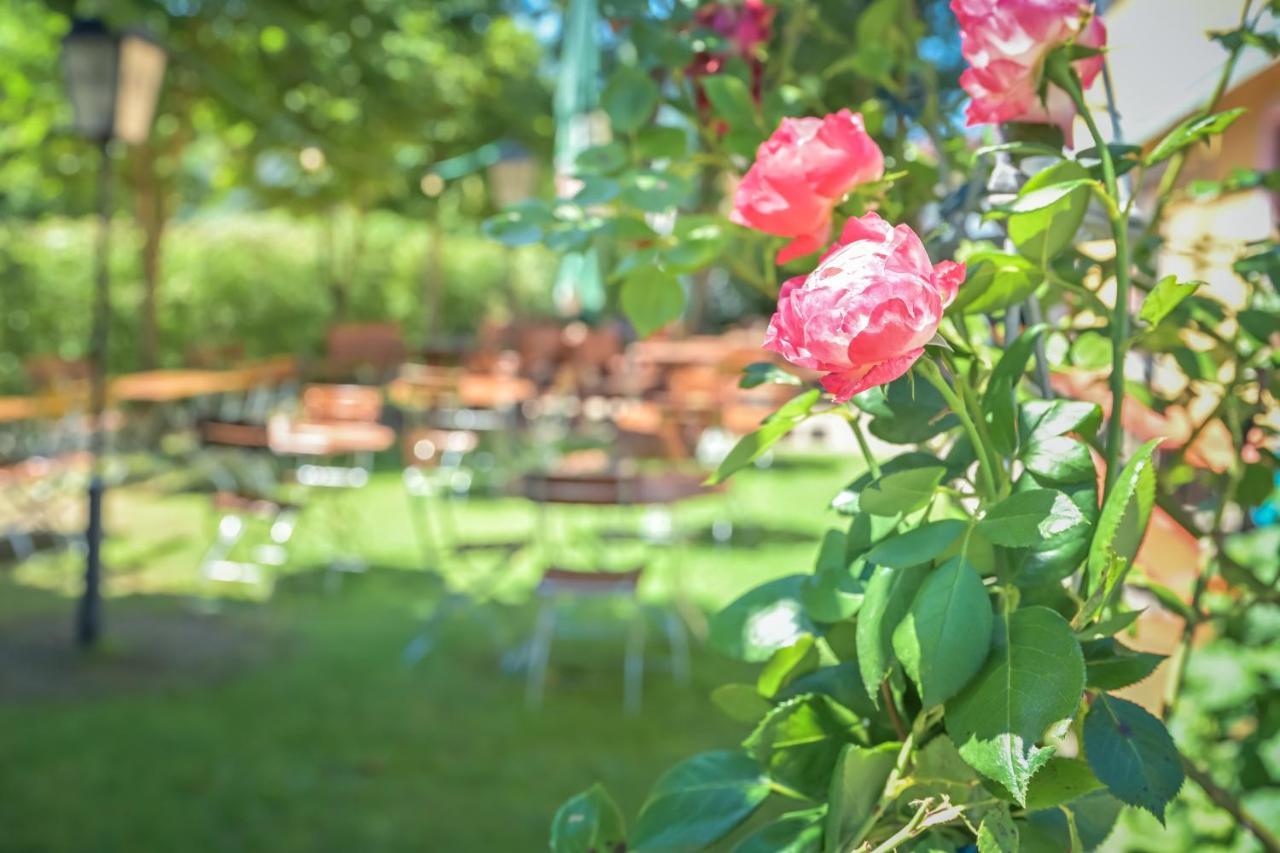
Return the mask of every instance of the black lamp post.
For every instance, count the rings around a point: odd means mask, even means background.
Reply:
[[[61,63],[78,133],[97,144],[100,151],[98,201],[100,222],[97,251],[97,273],[90,353],[91,366],[89,411],[90,449],[93,458],[88,497],[87,553],[84,591],[76,616],[76,640],[82,647],[94,646],[101,632],[101,550],[104,483],[101,467],[105,439],[101,424],[106,402],[107,341],[110,313],[109,274],[108,270],[112,182],[109,145],[114,139],[133,144],[145,141],[149,133],[167,59],[164,49],[146,34],[135,31],[115,35],[97,20],[76,20],[62,43]]]

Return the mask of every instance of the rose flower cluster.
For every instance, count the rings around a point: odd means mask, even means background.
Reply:
[[[923,353],[965,276],[964,265],[949,261],[932,264],[919,237],[907,224],[891,225],[874,213],[849,219],[812,272],[784,282],[763,346],[795,365],[823,372],[822,385],[840,403],[860,392],[903,376]],[[827,247],[835,210],[853,188],[882,179],[885,165],[881,150],[867,132],[861,116],[846,109],[823,117],[787,118],[759,148],[755,159],[736,189],[731,220],[737,224],[789,240],[776,257],[780,265]],[[1090,6],[1075,0],[951,0],[961,28],[963,52],[970,65],[960,80],[972,99],[967,115],[969,124],[1014,122],[1049,123],[1062,127],[1068,138],[1075,111],[1068,95],[1052,86],[1041,87],[1045,59],[1052,50],[1068,42],[1099,49],[1105,44],[1105,28]],[[1091,56],[1073,63],[1084,85],[1089,85],[1101,69],[1101,56]]]

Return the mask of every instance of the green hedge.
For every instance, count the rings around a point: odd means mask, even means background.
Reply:
[[[163,250],[159,316],[160,360],[164,366],[180,365],[189,351],[239,343],[249,357],[285,353],[318,355],[334,314],[324,251],[337,244],[337,268],[350,271],[348,320],[391,320],[400,324],[411,347],[425,341],[427,322],[422,298],[429,230],[424,223],[381,212],[363,219],[364,246],[355,265],[350,262],[353,224],[348,218],[329,230],[320,220],[261,214],[201,218],[173,224],[167,231]],[[21,364],[32,355],[56,353],[68,358],[83,357],[88,347],[96,230],[91,220],[49,220],[0,226],[0,391],[22,390],[26,383]],[[440,330],[451,335],[469,335],[484,318],[547,312],[554,259],[537,246],[508,252],[475,232],[450,232],[441,239],[445,287]],[[111,258],[113,306],[110,363],[113,371],[135,370],[142,365],[140,322],[143,291],[140,272],[141,233],[127,216],[116,217]]]

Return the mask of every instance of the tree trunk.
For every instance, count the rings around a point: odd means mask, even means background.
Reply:
[[[443,237],[441,225],[428,222],[427,237],[422,278],[422,302],[424,314],[425,347],[430,348],[438,344],[444,284],[443,267]]]
[[[137,219],[143,231],[143,242],[141,250],[141,267],[143,286],[141,329],[139,340],[141,365],[146,369],[154,369],[159,364],[158,296],[161,268],[161,247],[167,221],[166,200],[166,187],[156,173],[156,151],[150,143],[138,146],[133,162]]]

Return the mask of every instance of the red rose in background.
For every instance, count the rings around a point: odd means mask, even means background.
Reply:
[[[761,96],[761,85],[763,65],[759,58],[759,48],[770,40],[772,33],[772,23],[777,9],[761,0],[745,0],[739,3],[711,3],[698,8],[693,19],[697,27],[712,30],[733,45],[733,54],[722,52],[698,52],[687,70],[694,83],[695,94],[699,110],[706,111],[710,104],[698,79],[703,76],[719,73],[728,57],[735,54],[746,61],[750,70],[752,94],[758,102]]]
[[[881,151],[865,130],[861,115],[845,110],[823,117],[785,118],[777,130],[758,149],[756,159],[736,189],[731,221],[772,235],[793,238],[778,254],[778,264],[819,250],[828,240],[832,211],[844,195],[858,185],[878,180],[884,175],[884,160]]]
[[[1076,110],[1068,95],[1056,86],[1049,86],[1044,103],[1037,92],[1045,58],[1051,50],[1071,40],[1083,46],[1101,48],[1107,43],[1105,26],[1090,4],[1076,0],[952,0],[951,7],[959,22],[963,54],[970,66],[961,74],[960,83],[972,99],[967,109],[967,125],[1021,122],[1054,124],[1062,128],[1070,145],[1072,124]],[[1103,58],[1097,55],[1073,63],[1084,87],[1090,86],[1102,68]]]
[[[783,284],[763,347],[780,354],[792,364],[826,373],[820,382],[840,403],[866,389],[892,381],[904,374],[923,353],[923,347],[935,334],[946,306],[953,300],[966,272],[963,265],[948,261],[932,265],[916,232],[904,224],[894,228],[873,212],[862,217],[849,219],[836,246],[810,275],[794,277]]]

